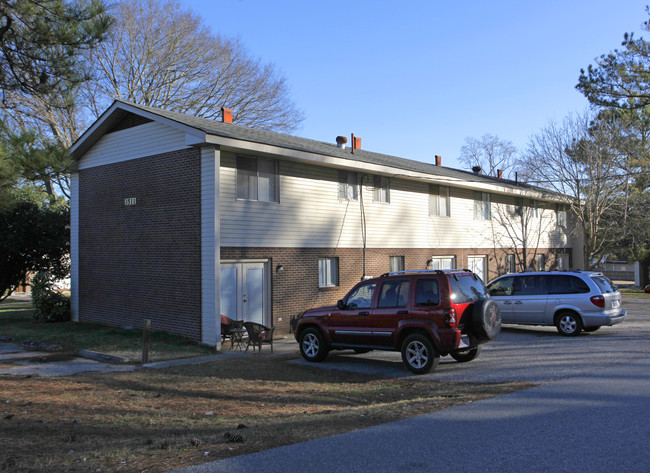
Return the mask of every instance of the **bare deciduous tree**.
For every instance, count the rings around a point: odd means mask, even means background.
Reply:
[[[465,145],[462,146],[459,160],[469,169],[477,166],[481,167],[484,173],[493,176],[497,176],[497,171],[502,170],[505,176],[513,169],[517,150],[515,146],[509,141],[505,140],[501,140],[497,135],[485,134],[479,139],[471,137],[465,138]]]
[[[532,138],[521,164],[530,170],[533,182],[563,195],[565,204],[576,218],[580,228],[584,233],[584,248],[585,264],[592,268],[615,244],[618,224],[605,217],[624,199],[629,176],[624,171],[625,157],[619,151],[622,147],[620,141],[621,137],[616,120],[605,117],[595,117],[591,112],[567,117],[562,123],[551,122],[539,133]]]
[[[109,32],[108,38],[89,54],[88,67],[95,80],[87,83],[85,94],[93,112],[97,117],[115,98],[211,119],[218,118],[222,105],[234,109],[233,120],[236,124],[282,132],[294,132],[304,117],[289,98],[289,88],[285,78],[281,76],[272,64],[265,64],[259,59],[252,57],[238,40],[223,37],[211,31],[195,13],[182,9],[176,0],[121,0],[111,12],[117,20]]]

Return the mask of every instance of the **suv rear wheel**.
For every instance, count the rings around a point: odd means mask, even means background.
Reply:
[[[581,319],[578,315],[573,312],[569,311],[562,311],[557,315],[556,320],[556,327],[558,331],[561,335],[568,336],[578,336],[583,328],[583,326]]]
[[[425,336],[421,334],[412,334],[405,339],[401,347],[402,359],[405,364],[410,371],[416,374],[423,374],[428,372],[435,368],[439,361],[439,355],[430,340]]]
[[[301,354],[305,360],[312,362],[321,362],[326,358],[329,352],[329,349],[326,344],[320,331],[315,328],[308,328],[301,332],[299,339],[299,345]]]

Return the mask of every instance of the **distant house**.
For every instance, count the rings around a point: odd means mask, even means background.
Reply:
[[[388,271],[469,266],[487,280],[514,268],[524,246],[539,267],[583,267],[581,238],[568,231],[574,226],[556,197],[540,189],[511,181],[442,167],[439,158],[431,164],[361,150],[358,138],[346,147],[343,139],[327,143],[239,126],[226,120],[219,122],[124,102],[116,101],[69,150],[76,163],[72,176],[71,220],[72,294],[73,320],[140,327],[144,318],[151,319],[152,328],[176,333],[209,345],[219,344],[219,314],[275,326],[279,332],[289,330],[289,316],[310,307],[333,303],[365,275],[375,276]]]

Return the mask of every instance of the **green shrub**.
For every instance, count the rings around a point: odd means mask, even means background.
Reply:
[[[49,273],[41,272],[36,274],[32,280],[32,299],[35,309],[33,317],[38,320],[43,320],[47,322],[64,322],[71,320],[70,299],[64,295],[54,290],[53,285],[54,279]]]

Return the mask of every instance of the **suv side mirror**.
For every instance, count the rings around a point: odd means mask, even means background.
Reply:
[[[337,308],[341,310],[343,310],[347,308],[346,304],[342,301],[344,300],[338,300],[337,303]]]

